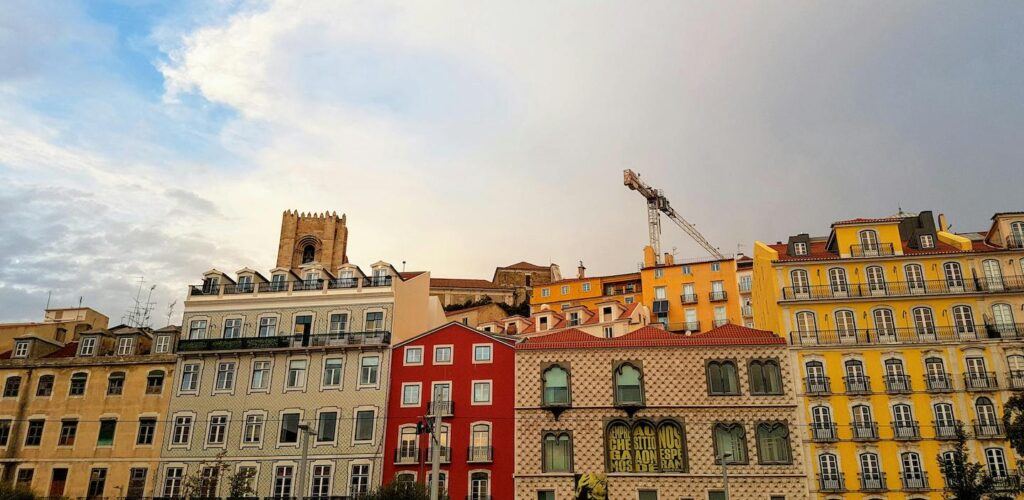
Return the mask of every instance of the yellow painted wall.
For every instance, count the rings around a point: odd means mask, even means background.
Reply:
[[[736,262],[730,259],[721,261],[666,265],[655,267],[646,267],[641,270],[644,304],[652,309],[652,322],[656,321],[653,311],[653,305],[656,295],[655,287],[665,287],[669,308],[668,318],[670,330],[684,329],[685,317],[685,310],[692,308],[696,310],[701,332],[713,329],[714,309],[720,306],[726,307],[727,318],[730,323],[743,325],[740,309],[740,297],[736,275]],[[721,281],[726,295],[726,301],[711,302],[712,281]],[[693,284],[697,300],[696,304],[682,304],[681,297],[685,284]],[[712,270],[714,262],[719,263],[719,271]]]
[[[604,294],[605,284],[612,284],[618,286],[633,281],[640,281],[640,273],[628,275],[600,276],[579,279],[565,280],[547,285],[535,287],[531,299],[531,312],[536,312],[546,305],[552,310],[561,311],[564,304],[575,306],[581,305],[591,309],[595,308],[598,303],[610,300],[615,300],[626,305],[635,302],[642,302],[642,287],[638,282],[635,287],[635,292],[609,295]],[[544,297],[544,290],[548,290],[549,295]]]
[[[883,244],[891,243],[893,246],[894,253],[899,254],[903,253],[902,242],[899,232],[899,226],[896,222],[887,224],[857,225],[843,225],[834,227],[834,232],[838,250],[841,255],[849,255],[851,252],[851,246],[860,244],[859,233],[863,230],[873,230],[877,232],[878,236],[878,243]]]

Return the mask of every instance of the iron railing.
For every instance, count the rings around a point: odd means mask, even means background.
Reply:
[[[1021,486],[1020,475],[1014,471],[1004,471],[1006,470],[995,473],[989,472],[993,480],[993,486],[996,491],[1005,492],[1010,491],[1014,492],[1019,491]]]
[[[472,463],[478,463],[493,462],[493,446],[469,446],[467,450],[467,462]]]
[[[817,442],[833,442],[838,441],[837,425],[833,422],[812,422],[810,425],[810,432],[812,441]]]
[[[832,474],[818,474],[818,486],[820,491],[825,492],[831,492],[833,493],[846,491],[845,481],[842,473],[836,473]]]
[[[940,440],[954,440],[958,438],[957,434],[963,423],[957,419],[952,421],[938,421],[934,422],[933,427],[935,435],[935,439]]]
[[[973,421],[973,431],[975,438],[982,439],[993,439],[1005,437],[1005,432],[1002,423],[997,419],[993,419],[991,420],[981,421],[977,420]]]
[[[937,393],[951,392],[954,390],[953,385],[953,379],[950,373],[935,373],[931,374],[925,374],[924,377],[926,384],[926,389],[928,392]]]
[[[723,290],[718,291],[713,291],[709,292],[709,300],[712,302],[723,301],[727,300],[727,292]]]
[[[831,395],[830,382],[830,378],[826,376],[821,377],[808,377],[804,379],[805,393],[809,395]]]
[[[682,304],[694,304],[698,303],[698,296],[695,294],[680,294],[680,300]]]
[[[1004,324],[996,325],[926,326],[913,327],[825,330],[794,330],[789,333],[790,343],[794,345],[815,346],[842,345],[873,345],[906,344],[977,340],[981,338],[1024,338],[1024,324]]]
[[[883,492],[887,490],[886,476],[884,472],[874,472],[870,473],[859,473],[860,490],[868,492]]]
[[[427,415],[432,416],[439,414],[443,416],[452,416],[453,414],[454,405],[452,401],[429,401],[427,407]]]
[[[714,327],[718,327],[723,326],[729,323],[729,319],[714,319],[713,322]]]
[[[746,305],[741,307],[741,313],[744,318],[748,318],[753,317],[753,311],[752,306]]]
[[[852,438],[856,441],[871,441],[879,439],[878,428],[878,424],[875,422],[854,422],[851,426]]]
[[[891,425],[895,441],[896,440],[917,440],[921,438],[919,422],[915,421],[892,421]]]
[[[870,378],[868,376],[860,375],[853,376],[845,376],[844,378],[845,389],[847,394],[870,394],[871,392]]]
[[[274,349],[308,347],[344,346],[366,345],[375,346],[384,346],[390,344],[390,331],[371,331],[369,332],[353,332],[303,335],[283,335],[263,337],[249,337],[198,339],[178,339],[177,344],[177,352],[185,352],[228,351]]]
[[[887,394],[906,394],[912,392],[912,387],[910,377],[904,374],[888,374],[883,376]]]
[[[867,245],[855,244],[850,246],[850,255],[853,257],[869,257],[890,256],[894,255],[894,247],[893,243],[878,243]]]
[[[414,464],[420,462],[420,449],[416,446],[406,446],[404,445],[394,450],[394,463],[399,464]]]
[[[263,282],[255,283],[235,283],[212,285],[207,284],[193,285],[189,286],[189,294],[195,296],[234,295],[255,293],[269,293],[293,291],[311,291],[327,289],[348,289],[362,287],[384,287],[391,286],[394,278],[390,276],[375,277],[319,279]]]
[[[929,484],[926,472],[921,471],[919,472],[902,472],[900,473],[903,489],[909,491],[920,491],[929,489]]]
[[[441,446],[439,449],[439,455],[440,461],[446,463],[451,462],[451,447]],[[429,463],[433,460],[434,446],[428,446],[426,452],[425,461]]]
[[[1015,389],[1024,389],[1024,370],[1010,370],[1008,374],[1008,384],[1010,388]]]
[[[997,389],[998,385],[997,378],[993,372],[968,372],[964,374],[965,388],[970,391],[988,391]]]

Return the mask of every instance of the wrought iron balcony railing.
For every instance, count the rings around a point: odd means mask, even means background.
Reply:
[[[680,294],[680,300],[682,304],[694,304],[698,303],[698,296],[695,294]]]
[[[420,449],[416,446],[404,446],[404,445],[394,450],[394,463],[399,464],[412,464],[419,463],[420,459]]]
[[[1002,423],[996,418],[989,420],[975,420],[973,423],[973,431],[975,439],[996,439],[1005,437],[1005,432]]]
[[[812,422],[810,425],[810,432],[812,441],[817,442],[833,442],[838,441],[837,425],[832,422]]]
[[[842,492],[846,490],[844,477],[842,473],[833,473],[829,474],[818,474],[818,483],[819,491],[834,493]]]
[[[827,376],[825,377],[808,377],[804,379],[805,393],[809,395],[831,395],[830,380]]]
[[[454,415],[454,405],[452,401],[429,401],[427,407],[427,416],[433,416],[438,413],[443,416],[450,416]]]
[[[920,427],[918,421],[893,421],[891,424],[895,440],[917,440],[921,438],[920,431]]]
[[[440,462],[447,463],[451,462],[451,448],[446,446],[441,446],[439,448],[439,452]],[[424,458],[424,462],[429,463],[433,460],[434,446],[428,446],[426,450],[426,454]]]
[[[390,331],[369,331],[367,332],[356,332],[298,335],[283,335],[263,337],[249,337],[194,339],[179,339],[177,343],[177,352],[231,351],[277,349],[305,347],[358,346],[384,346],[390,344]]]
[[[1024,324],[1005,324],[1001,325],[918,326],[914,327],[826,330],[796,330],[789,333],[790,343],[794,345],[813,346],[846,345],[878,345],[947,342],[958,342],[988,338],[994,339],[1003,338],[1015,339],[1020,338],[1024,339]]]
[[[850,255],[853,257],[869,257],[890,256],[894,255],[894,245],[891,243],[876,243],[878,244],[864,245],[856,244],[850,246]]]
[[[992,372],[969,372],[964,374],[965,388],[970,391],[990,391],[998,388],[998,383],[995,374]]]
[[[929,489],[929,484],[926,472],[922,471],[918,472],[907,472],[905,471],[900,473],[903,489],[909,491],[920,491]]]
[[[904,374],[900,374],[896,375],[884,375],[883,378],[887,393],[892,394],[906,394],[912,392],[911,380],[909,376]]]
[[[712,302],[724,301],[727,300],[727,292],[723,290],[715,291],[709,292],[709,300]]]
[[[484,463],[493,461],[493,446],[470,446],[467,450],[467,462],[472,463]]]
[[[1010,370],[1008,373],[1008,384],[1010,388],[1015,389],[1024,389],[1024,370]]]
[[[850,426],[853,440],[858,441],[873,441],[879,439],[878,428],[878,424],[875,422],[855,422]]]
[[[1015,492],[1019,491],[1021,486],[1020,476],[1017,472],[1004,470],[1000,471],[990,472],[993,482],[994,490],[1002,492]]]
[[[934,393],[940,393],[951,392],[954,390],[951,373],[932,373],[930,374],[925,374],[924,377],[926,384],[926,391]]]
[[[752,306],[746,305],[741,307],[741,313],[744,318],[749,318],[753,317],[753,311]]]
[[[886,476],[884,472],[864,473],[863,472],[859,474],[860,486],[860,491],[871,492],[883,492],[887,490]]]
[[[718,327],[723,326],[729,323],[729,319],[714,319],[713,322],[714,327]]]
[[[858,375],[854,376],[845,376],[844,379],[846,394],[859,395],[870,394],[871,392],[870,377],[862,375]]]
[[[933,427],[935,435],[935,439],[940,440],[953,440],[957,439],[957,431],[962,426],[962,422],[958,420],[953,420],[951,421],[938,421],[934,422]]]

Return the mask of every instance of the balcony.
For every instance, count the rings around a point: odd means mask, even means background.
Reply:
[[[891,424],[895,440],[902,440],[906,441],[913,440],[917,440],[921,439],[919,422],[915,421],[893,421]]]
[[[481,494],[469,494],[465,496],[465,500],[493,500],[493,497],[491,495]]]
[[[954,391],[951,374],[947,373],[942,373],[940,374],[926,374],[924,377],[926,384],[926,390],[931,393],[944,393]]]
[[[451,448],[446,446],[440,446],[439,451],[440,461],[443,463],[451,463]],[[434,450],[435,448],[432,446],[427,446],[426,454],[424,458],[424,462],[428,464],[432,463]]]
[[[1010,388],[1015,389],[1024,389],[1024,370],[1011,370],[1008,374],[1008,381]]]
[[[894,245],[891,243],[876,243],[878,244],[866,245],[855,244],[850,246],[850,257],[872,257],[891,256],[895,254],[894,249]]]
[[[823,442],[833,442],[838,441],[837,425],[832,422],[812,422],[810,425],[811,441],[822,443]]]
[[[301,291],[322,290],[324,286],[325,280],[321,279],[311,279],[307,280],[300,280],[292,282],[292,291]]]
[[[715,291],[709,292],[709,300],[712,302],[719,302],[727,300],[727,292],[723,290]]]
[[[418,447],[414,446],[404,446],[404,445],[394,450],[394,464],[415,464],[420,462],[420,451]]]
[[[1008,471],[1002,471],[1002,473],[992,474],[994,490],[1000,492],[1018,492],[1021,486],[1020,476],[1016,472]]]
[[[687,321],[678,324],[679,326],[678,330],[687,331],[700,331],[700,321]],[[678,329],[672,328],[673,332]]]
[[[887,394],[908,394],[912,392],[912,388],[910,378],[908,375],[904,375],[887,375],[883,376]]]
[[[311,347],[370,346],[385,346],[390,344],[390,331],[373,331],[371,332],[356,332],[298,335],[285,335],[262,337],[217,338],[205,339],[179,339],[177,343],[177,352],[204,352],[227,351],[259,350]]]
[[[871,394],[870,378],[867,376],[857,375],[859,376],[848,376],[844,377],[844,381],[846,393],[852,395],[862,395]]]
[[[467,462],[472,463],[488,463],[493,461],[493,446],[470,446],[467,450]]]
[[[254,283],[234,283],[219,285],[210,284],[190,285],[189,290],[189,296],[206,296],[258,294],[288,292],[318,291],[327,290],[364,288],[371,287],[388,287],[392,285],[392,276],[380,276],[378,277],[356,278],[339,278],[327,280],[320,279],[264,282]]]
[[[749,318],[753,317],[753,311],[752,306],[748,305],[746,305],[741,307],[741,313],[744,318]]]
[[[810,330],[803,331],[797,330],[789,332],[789,340],[792,345],[812,346],[851,345],[889,345],[946,342],[959,342],[984,338],[1024,338],[1024,324],[1007,324],[1001,325],[927,326],[872,329]]]
[[[929,489],[929,483],[927,477],[927,473],[923,471],[919,472],[901,472],[901,478],[902,486],[905,491],[921,491]]]
[[[442,416],[453,416],[453,412],[454,406],[452,401],[429,401],[427,405],[427,416],[432,416],[439,414]]]
[[[837,493],[845,491],[845,481],[842,473],[835,473],[831,474],[818,474],[818,483],[819,491],[830,493]]]
[[[969,391],[990,391],[998,389],[998,383],[995,374],[991,372],[976,372],[974,373],[965,373],[964,376],[965,388]]]
[[[830,383],[829,377],[808,377],[804,379],[805,385],[805,392],[807,395],[818,396],[826,396],[831,394]]]
[[[729,319],[714,319],[713,322],[713,326],[717,328],[718,327],[723,326],[729,323]]]
[[[990,280],[985,278],[903,281],[888,281],[872,283],[843,283],[816,285],[785,286],[782,290],[782,301],[845,300],[852,298],[903,297],[914,297],[936,295],[960,295],[969,294],[1008,293],[1024,291],[1024,276],[1015,275]]]
[[[694,304],[698,303],[698,296],[695,294],[681,294],[680,299],[681,303],[685,305],[688,304]]]
[[[957,440],[958,429],[964,424],[961,421],[957,420],[951,421],[937,421],[933,423],[936,440]]]
[[[975,420],[973,423],[973,431],[975,439],[997,439],[1005,437],[1005,433],[1003,425],[998,419],[992,419],[994,420],[982,421]]]
[[[875,422],[856,422],[851,425],[851,431],[853,440],[858,441],[873,441],[879,439],[878,430],[878,424]]]
[[[885,473],[881,472],[876,472],[872,473],[861,473],[859,476],[860,490],[866,492],[884,492],[888,490],[887,486]]]

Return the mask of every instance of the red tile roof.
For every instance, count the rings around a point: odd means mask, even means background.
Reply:
[[[78,346],[78,341],[70,342],[69,343],[45,356],[42,358],[64,358],[73,357],[76,355]]]
[[[778,252],[779,256],[778,261],[802,261],[825,260],[840,260],[840,254],[826,251],[826,241],[810,241],[807,255],[788,255],[788,244],[772,244],[768,246]],[[982,241],[972,241],[972,250],[966,251],[940,241],[935,242],[935,248],[927,249],[916,249],[908,247],[908,241],[903,241],[903,255],[934,255],[998,251],[1003,249],[986,244]]]
[[[506,289],[486,279],[430,278],[430,284],[431,288],[455,288],[478,289]]]
[[[600,348],[676,347],[726,346],[731,345],[785,345],[786,341],[772,332],[748,328],[737,325],[728,324],[704,333],[693,335],[674,334],[654,326],[648,326],[622,336],[610,339],[594,336],[576,329],[570,329],[548,335],[526,339],[516,348],[526,350],[557,349]]]
[[[905,217],[897,216],[888,216],[890,217],[872,218],[857,218],[833,222],[831,226],[844,225],[862,224],[875,223],[883,223],[898,222],[902,221]]]
[[[413,278],[422,274],[426,272],[424,271],[414,271],[410,272],[402,272],[398,273],[403,280],[407,280]]]

